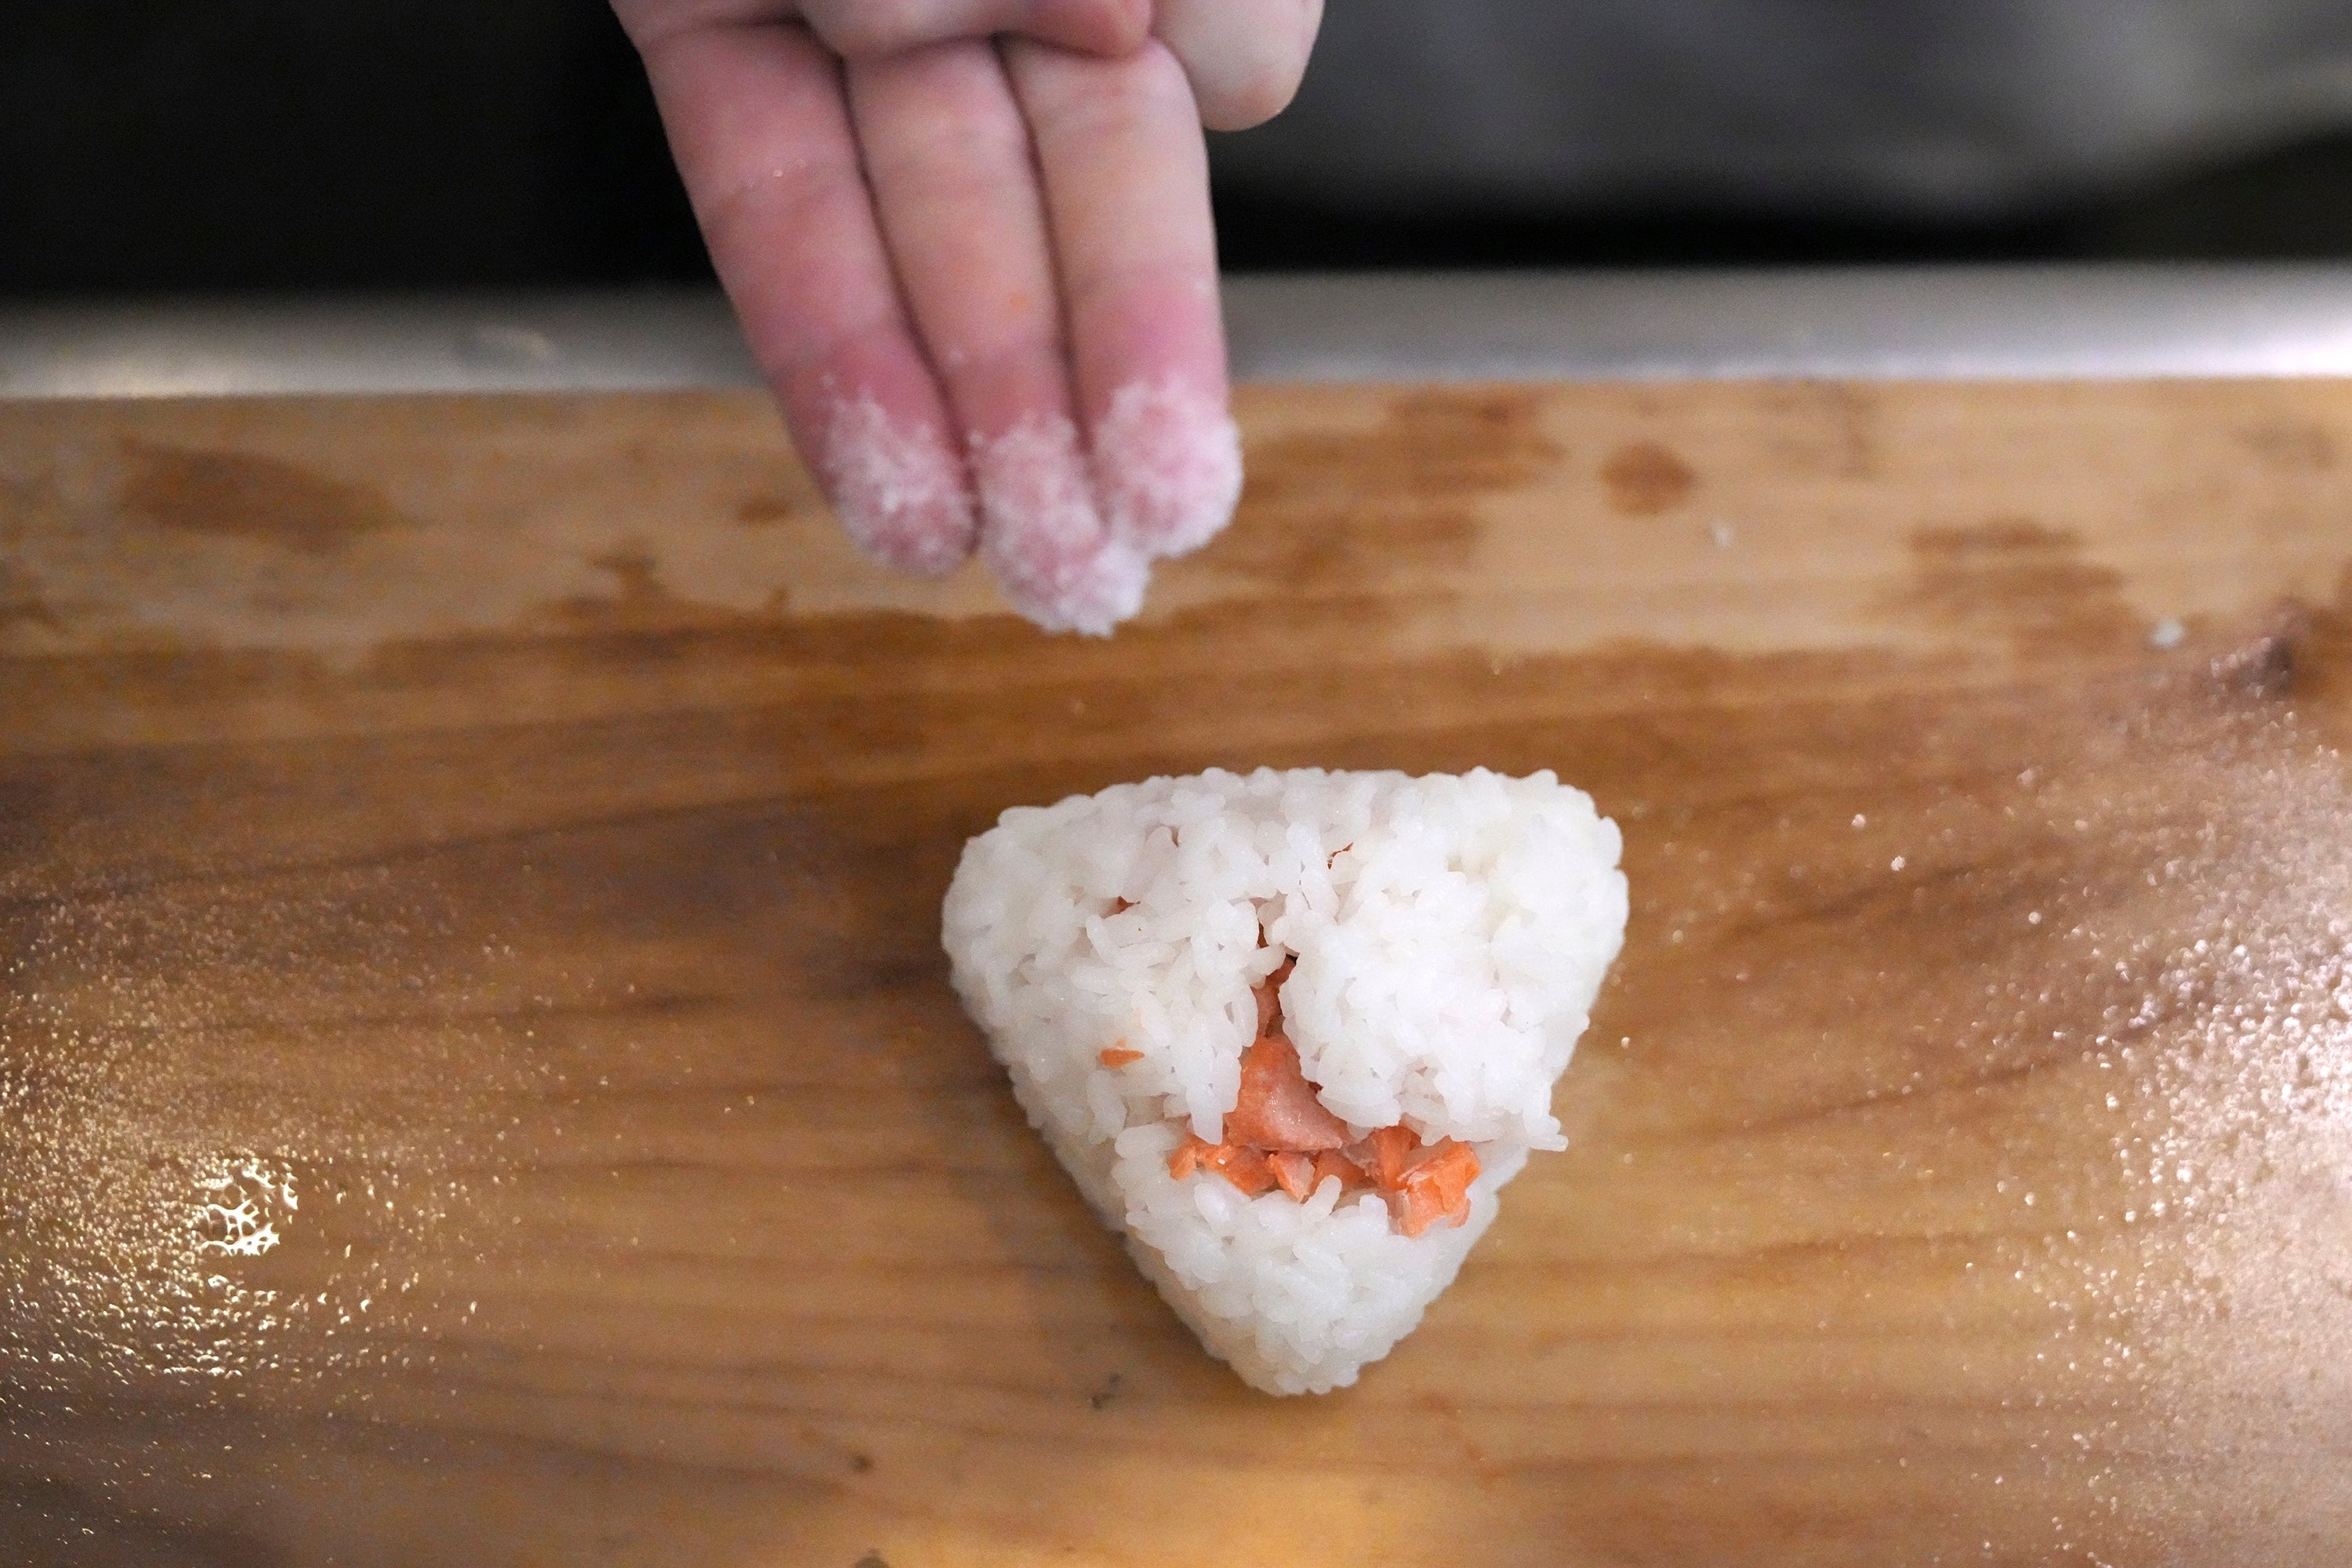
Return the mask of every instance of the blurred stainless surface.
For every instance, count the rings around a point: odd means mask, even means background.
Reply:
[[[1236,375],[1260,381],[1738,378],[1983,379],[2352,374],[2352,266],[1979,268],[1673,273],[1243,276],[1227,279],[1225,300]],[[756,385],[756,371],[717,292],[639,290],[415,298],[0,306],[0,397],[572,391]]]
[[[1227,305],[1239,373],[1268,379],[1653,379],[1771,377],[1973,379],[2352,374],[2352,266],[2280,268],[2023,268],[1437,277],[1261,278],[1228,289]]]
[[[757,375],[722,299],[715,291],[651,290],[293,300],[159,300],[0,307],[0,397],[94,397],[359,393],[431,393],[616,390],[754,384]]]

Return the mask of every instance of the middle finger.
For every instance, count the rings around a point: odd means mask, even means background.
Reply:
[[[982,515],[982,550],[1018,609],[1052,628],[1103,632],[1138,608],[1149,566],[1140,551],[1111,536],[1098,510],[1075,421],[1055,268],[1027,129],[995,50],[985,41],[957,41],[849,66],[847,86],[867,175],[902,289],[970,447]]]

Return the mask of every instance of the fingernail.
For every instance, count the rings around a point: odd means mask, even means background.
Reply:
[[[835,402],[826,421],[822,471],[835,514],[851,540],[868,556],[893,569],[930,576],[950,572],[971,552],[977,523],[966,493],[963,470],[948,443],[935,431],[894,419],[870,394]]]
[[[1118,389],[1094,432],[1093,466],[1107,520],[1114,534],[1151,557],[1180,555],[1200,548],[1227,525],[1242,491],[1243,466],[1238,432],[1221,404],[1171,379],[1155,383],[1133,382]]]
[[[1017,612],[1046,630],[1104,635],[1139,609],[1150,575],[1149,556],[1107,530],[1094,499],[1075,428],[1066,417],[1030,416],[998,436],[973,439],[972,466],[982,514],[982,552]]]

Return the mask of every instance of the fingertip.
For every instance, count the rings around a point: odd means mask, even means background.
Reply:
[[[961,463],[938,427],[894,417],[870,392],[853,396],[835,395],[824,413],[816,468],[840,524],[856,545],[870,558],[891,569],[926,576],[940,576],[956,569],[972,552],[978,528]]]
[[[1107,540],[1096,550],[1070,563],[1048,587],[1001,577],[1007,599],[1021,616],[1045,631],[1106,637],[1139,611],[1149,587],[1150,563],[1142,554],[1118,542]]]
[[[1192,82],[1203,128],[1213,132],[1229,132],[1251,130],[1277,117],[1295,100],[1300,78],[1270,68],[1236,80]]]
[[[1093,466],[1108,523],[1113,533],[1150,557],[1187,554],[1207,543],[1229,523],[1243,489],[1244,474],[1239,433],[1223,404],[1169,378],[1155,382],[1132,381],[1116,389],[1093,431]]]
[[[1072,423],[1060,416],[1033,415],[998,435],[974,439],[972,470],[982,518],[981,551],[1016,611],[1046,630],[1105,635],[1139,610],[1150,576],[1149,554],[1105,527]]]
[[[1202,125],[1216,132],[1248,130],[1276,117],[1290,104],[1298,89],[1319,28],[1323,0],[1259,0],[1239,5],[1232,0],[1158,0],[1152,31],[1178,58],[1192,87]]]

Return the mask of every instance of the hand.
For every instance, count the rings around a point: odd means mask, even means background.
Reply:
[[[877,560],[912,572],[947,572],[977,547],[1020,612],[1049,628],[1103,633],[1139,607],[1151,559],[1197,548],[1225,524],[1241,487],[1239,444],[1231,422],[1202,127],[1254,124],[1288,101],[1320,17],[1318,0],[614,0],[646,64],[680,170],[717,267],[788,424],[851,537]]]

